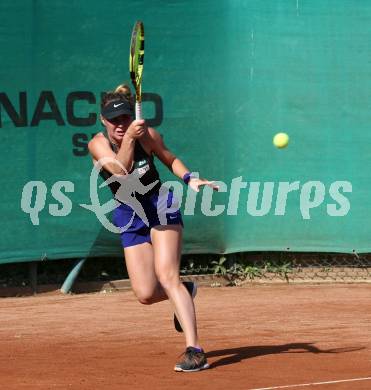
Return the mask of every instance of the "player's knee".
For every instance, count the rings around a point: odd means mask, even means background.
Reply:
[[[154,303],[154,300],[151,298],[146,298],[138,297],[139,304],[140,303],[144,305],[150,305]]]
[[[134,291],[138,301],[142,304],[145,305],[150,305],[154,303],[153,294],[152,295],[149,291],[145,291],[143,290],[141,291]]]
[[[177,275],[173,275],[166,273],[167,274],[159,275],[158,278],[164,290],[167,291],[171,290],[172,288],[176,288],[180,283],[179,276]]]

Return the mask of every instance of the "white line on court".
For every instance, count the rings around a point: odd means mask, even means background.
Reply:
[[[371,377],[365,377],[363,378],[359,378],[340,380],[333,381],[317,382],[309,383],[279,386],[260,388],[248,389],[251,390],[268,390],[283,389],[299,387],[318,386],[318,385],[331,384],[343,383],[347,382],[364,381],[371,380]]]

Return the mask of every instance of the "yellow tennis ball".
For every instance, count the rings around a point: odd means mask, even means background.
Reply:
[[[285,133],[278,133],[274,136],[273,140],[273,144],[278,148],[284,148],[288,145],[289,141],[289,136]]]

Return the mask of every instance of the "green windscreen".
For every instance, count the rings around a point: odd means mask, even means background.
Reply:
[[[184,184],[181,199],[184,218],[184,253],[227,253],[239,251],[262,251],[371,252],[371,240],[370,108],[371,74],[370,28],[371,4],[366,1],[348,0],[276,1],[243,0],[199,1],[80,1],[2,1],[0,7],[0,121],[2,166],[0,263],[46,259],[121,255],[120,236],[104,228],[95,213],[80,205],[91,205],[90,177],[92,162],[87,149],[88,140],[103,129],[99,118],[101,94],[123,82],[130,83],[128,61],[131,31],[136,20],[143,20],[145,29],[145,60],[143,78],[143,111],[148,123],[159,131],[169,149],[193,171],[208,179],[220,181],[220,191],[211,196],[207,192],[191,193]],[[287,148],[278,150],[272,143],[273,135],[286,132],[291,139]],[[107,187],[94,188],[101,205],[112,197]],[[157,164],[163,181],[174,180],[180,182],[157,160]]]

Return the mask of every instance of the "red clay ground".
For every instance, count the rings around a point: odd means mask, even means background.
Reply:
[[[371,377],[371,287],[366,285],[343,285],[297,286],[262,286],[239,288],[200,288],[196,300],[201,340],[208,353],[211,369],[197,373],[176,373],[172,371],[177,357],[183,350],[183,338],[173,330],[170,305],[166,302],[150,306],[142,306],[136,302],[131,292],[123,292],[108,294],[89,294],[68,296],[48,295],[24,298],[8,298],[0,300],[0,388],[5,390],[74,389],[228,389],[247,389]],[[371,389],[371,380],[311,386],[320,389]]]

